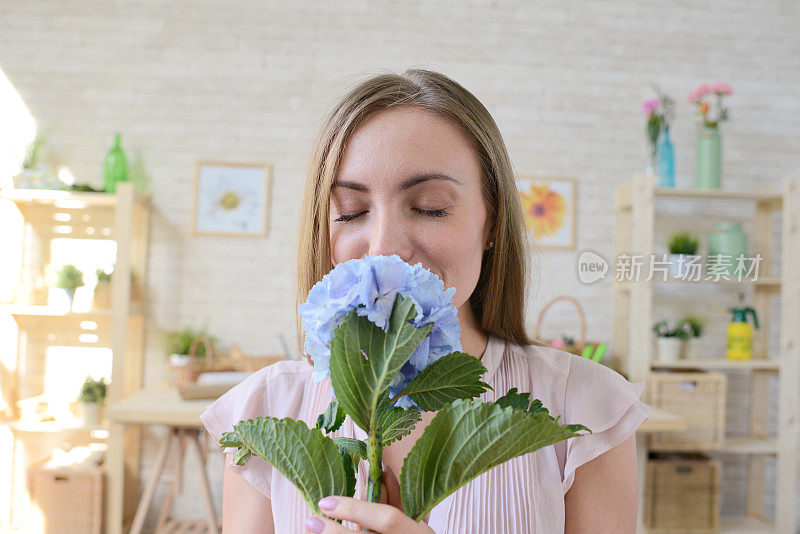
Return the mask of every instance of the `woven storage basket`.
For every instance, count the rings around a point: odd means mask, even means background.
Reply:
[[[645,515],[648,532],[681,533],[686,532],[709,533],[718,531],[719,523],[719,489],[720,467],[719,462],[698,454],[682,458],[678,455],[662,456],[657,455],[649,460],[647,466],[647,481],[645,493]]]
[[[217,357],[214,352],[212,344],[209,338],[205,336],[201,336],[194,339],[191,344],[189,350],[189,356],[194,358],[197,352],[198,346],[202,343],[205,349],[205,358],[196,360],[195,362],[185,366],[172,366],[171,371],[173,383],[179,388],[186,385],[196,382],[199,375],[204,372],[217,371],[229,371],[234,369],[226,359]]]
[[[28,473],[31,504],[28,532],[47,534],[101,534],[103,518],[103,473],[101,467],[74,469],[76,468],[47,468],[39,467],[30,469]]]
[[[545,317],[549,309],[555,304],[561,301],[565,301],[571,303],[577,311],[580,321],[580,332],[574,343],[560,347],[560,349],[577,355],[581,355],[587,343],[586,338],[586,333],[587,325],[585,313],[579,301],[573,297],[564,295],[553,298],[543,307],[538,317],[534,333],[534,339],[542,342],[549,346],[553,340],[544,340],[540,338],[540,334]],[[601,342],[590,342],[596,346]]]
[[[286,359],[284,355],[270,355],[258,356],[248,355],[244,353],[239,345],[235,344],[231,349],[224,362],[236,371],[248,372],[252,373],[266,366]]]
[[[662,451],[679,451],[705,449],[719,449],[723,445],[725,429],[726,375],[715,372],[699,372],[667,373],[657,372],[649,374],[647,390],[648,405],[680,416],[686,423],[686,430],[681,432],[668,432],[652,433],[650,440],[650,449]]]

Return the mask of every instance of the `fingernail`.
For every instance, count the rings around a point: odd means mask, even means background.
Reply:
[[[313,533],[320,533],[324,528],[324,524],[319,518],[311,516],[305,520],[305,526],[307,530]]]
[[[335,509],[338,503],[337,499],[332,497],[325,497],[318,502],[318,505],[322,510],[331,511]]]

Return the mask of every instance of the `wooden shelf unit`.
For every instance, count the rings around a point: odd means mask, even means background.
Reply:
[[[786,179],[781,192],[762,190],[748,191],[675,189],[654,187],[652,177],[637,174],[631,183],[618,184],[615,199],[615,258],[623,254],[648,256],[655,254],[656,200],[666,198],[681,202],[734,201],[755,204],[754,228],[750,249],[762,256],[758,280],[744,282],[720,281],[725,289],[746,288],[752,291],[752,302],[759,315],[762,330],[754,337],[753,358],[746,361],[727,361],[721,353],[717,359],[685,360],[667,363],[652,361],[652,325],[654,321],[654,305],[666,286],[672,295],[693,295],[685,290],[698,283],[716,283],[712,281],[699,282],[639,280],[614,283],[614,325],[612,362],[634,382],[647,382],[648,375],[656,369],[746,371],[750,391],[748,437],[727,437],[721,450],[704,452],[719,454],[741,454],[747,457],[746,515],[740,518],[724,517],[720,532],[793,532],[796,528],[796,509],[798,454],[798,421],[800,398],[796,381],[800,370],[800,279],[797,268],[800,263],[800,179]],[[775,457],[775,522],[765,521],[764,502],[766,486],[766,459]],[[768,335],[771,322],[769,311],[772,296],[780,300],[779,353],[768,358]],[[780,241],[782,273],[778,277],[771,271],[773,230],[772,215],[777,210],[782,210]],[[767,431],[769,378],[777,375],[778,402],[777,435],[770,436]]]
[[[0,353],[0,360],[8,375],[3,377],[2,400],[10,412],[10,419],[0,423],[8,428],[14,437],[12,447],[13,455],[21,455],[23,461],[11,460],[12,469],[0,468],[1,473],[9,473],[10,480],[0,476],[0,484],[10,484],[13,502],[0,504],[0,525],[14,526],[26,511],[13,509],[24,504],[17,500],[24,491],[25,475],[19,471],[45,459],[49,448],[65,440],[77,445],[86,442],[108,440],[109,448],[106,464],[123,463],[126,472],[137,477],[139,469],[139,434],[136,428],[125,430],[117,425],[82,426],[74,422],[47,421],[43,422],[21,420],[18,405],[29,395],[21,394],[42,387],[40,371],[44,365],[44,352],[48,346],[97,347],[112,349],[112,369],[106,402],[117,401],[141,389],[143,368],[143,342],[144,326],[141,302],[132,301],[132,282],[142,288],[146,287],[149,215],[149,200],[129,183],[121,183],[115,194],[24,189],[0,189],[0,210],[6,210],[9,217],[19,221],[21,252],[20,277],[14,281],[16,302],[0,303],[0,320],[13,325],[17,335],[13,351]],[[111,285],[112,304],[110,308],[75,312],[43,302],[43,296],[32,290],[32,282],[50,261],[50,243],[57,238],[114,240],[116,244],[116,258]],[[108,487],[119,491],[123,483],[133,487],[137,482],[131,478],[127,480],[107,480]],[[38,372],[27,371],[25,363],[32,360]],[[91,330],[84,329],[87,322],[92,324]],[[20,382],[25,380],[25,387],[21,392]],[[81,337],[88,332],[93,336]]]

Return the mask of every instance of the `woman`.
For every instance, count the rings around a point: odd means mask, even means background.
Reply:
[[[479,532],[558,533],[635,532],[637,506],[634,431],[647,415],[638,398],[641,390],[603,366],[567,353],[532,343],[523,326],[526,269],[525,230],[511,165],[501,135],[491,116],[472,94],[443,74],[413,69],[401,75],[378,75],[358,85],[334,108],[317,141],[309,172],[300,223],[298,259],[298,302],[304,301],[311,287],[338,263],[365,255],[396,254],[411,264],[419,262],[442,278],[446,287],[454,287],[464,351],[480,359],[488,371],[482,379],[495,388],[481,397],[490,401],[513,387],[530,392],[565,423],[582,423],[594,431],[591,435],[575,438],[514,459],[478,477],[436,506],[424,522],[417,523],[400,512],[396,478],[406,454],[434,415],[426,412],[413,433],[383,450],[387,504],[379,504],[343,497],[325,498],[318,504],[328,517],[313,517],[291,484],[268,464],[255,456],[243,467],[232,465],[229,455],[224,479],[223,526],[227,532],[346,532],[347,528],[330,517],[382,533]],[[311,425],[332,399],[329,378],[314,384],[309,361],[284,362],[262,369],[213,404],[202,417],[215,440],[239,420],[266,415],[302,419]],[[333,436],[367,437],[348,419]],[[366,469],[361,465],[356,495],[366,487]]]

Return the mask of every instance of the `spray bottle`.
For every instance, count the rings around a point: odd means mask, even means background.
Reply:
[[[752,343],[753,331],[747,320],[747,313],[751,313],[756,330],[759,326],[756,312],[751,306],[744,306],[744,294],[742,293],[739,298],[739,307],[730,308],[729,310],[733,315],[732,322],[728,324],[727,333],[727,358],[734,360],[746,360],[750,358],[752,354]]]

